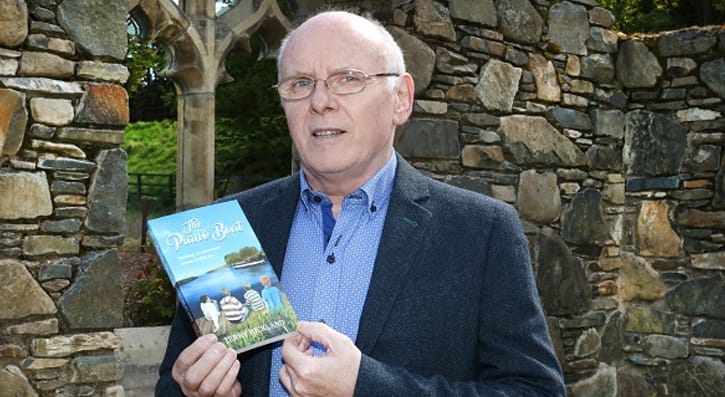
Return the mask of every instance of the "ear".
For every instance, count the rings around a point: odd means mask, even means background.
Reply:
[[[409,118],[412,113],[415,90],[415,84],[412,77],[409,73],[405,73],[401,76],[401,80],[396,88],[393,118],[394,125],[398,126],[404,124]]]

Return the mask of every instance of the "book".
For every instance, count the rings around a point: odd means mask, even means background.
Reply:
[[[297,317],[256,235],[238,202],[228,201],[200,207],[153,219],[147,222],[149,234],[162,264],[172,284],[176,289],[179,301],[188,314],[198,336],[214,332],[221,342],[239,353],[283,339],[296,331]]]

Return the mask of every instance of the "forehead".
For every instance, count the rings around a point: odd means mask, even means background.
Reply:
[[[368,21],[360,19],[327,19],[309,21],[298,28],[290,39],[284,52],[281,64],[282,72],[286,74],[320,72],[329,72],[345,68],[354,68],[366,70],[383,66],[384,54],[384,42],[380,33],[375,26]]]

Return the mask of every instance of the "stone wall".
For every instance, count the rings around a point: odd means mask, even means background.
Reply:
[[[389,16],[390,30],[403,46],[418,86],[414,119],[398,133],[397,146],[403,155],[438,179],[497,197],[518,207],[529,239],[539,290],[571,396],[716,396],[725,389],[725,125],[725,27],[696,28],[629,38],[610,30],[615,18],[593,0],[549,1],[541,0],[397,1],[397,6],[380,14]]]
[[[109,330],[121,325],[124,296],[120,288],[121,274],[117,248],[124,238],[127,189],[126,154],[119,146],[123,140],[123,127],[128,121],[128,97],[122,86],[128,76],[128,70],[120,64],[126,53],[126,2],[105,2],[101,5],[81,0],[1,0],[0,5],[0,281],[0,396],[124,396],[119,382],[123,375],[123,364],[120,359],[121,339]]]
[[[356,2],[372,5],[404,48],[418,88],[414,118],[397,136],[396,148],[419,168],[444,181],[502,199],[517,206],[529,238],[540,293],[571,396],[715,396],[725,388],[725,109],[725,32],[722,27],[692,29],[640,37],[619,36],[610,30],[614,17],[591,0],[552,1],[540,0],[401,0],[390,2]],[[119,147],[128,118],[127,95],[121,86],[129,74],[120,63],[125,51],[125,2],[104,2],[102,7],[86,0],[0,0],[0,279],[0,396],[123,396],[121,341],[111,330],[121,324],[120,268],[117,249],[124,236],[126,185],[125,154]]]

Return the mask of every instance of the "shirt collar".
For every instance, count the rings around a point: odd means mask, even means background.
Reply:
[[[381,169],[359,188],[347,195],[346,197],[357,196],[361,196],[366,202],[369,211],[374,212],[384,204],[388,203],[395,177],[395,172],[397,165],[397,157],[394,150],[389,160]],[[307,211],[312,204],[319,204],[319,202],[313,202],[315,197],[320,197],[324,200],[329,200],[324,193],[313,190],[308,184],[303,171],[300,172],[300,199]]]

